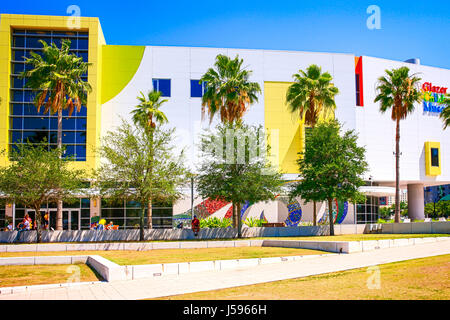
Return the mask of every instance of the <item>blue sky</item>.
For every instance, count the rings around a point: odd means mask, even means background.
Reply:
[[[80,7],[82,16],[99,17],[108,44],[135,45],[173,45],[215,47],[292,50],[323,52],[338,52],[372,56],[403,61],[409,58],[420,58],[422,64],[446,68],[450,68],[450,18],[450,1],[340,1],[325,1],[321,0],[309,1],[298,0],[294,1],[237,1],[233,0],[221,1],[152,1],[104,1],[22,0],[18,1],[4,0],[0,6],[0,13],[66,15],[67,6],[74,4]],[[379,6],[381,13],[381,29],[369,30],[365,24],[370,15],[365,10],[371,5]],[[118,21],[121,16],[124,20]]]

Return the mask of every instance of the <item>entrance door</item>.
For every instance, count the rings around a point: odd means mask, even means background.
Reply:
[[[80,210],[78,209],[63,209],[62,214],[63,212],[63,230],[79,230],[80,222]]]

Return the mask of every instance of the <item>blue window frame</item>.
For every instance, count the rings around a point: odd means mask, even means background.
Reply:
[[[161,92],[163,97],[170,97],[171,95],[171,79],[152,79],[153,88],[155,91],[159,91]]]
[[[191,97],[202,97],[204,94],[206,90],[206,82],[198,83],[201,81],[199,80],[190,80],[191,88]]]

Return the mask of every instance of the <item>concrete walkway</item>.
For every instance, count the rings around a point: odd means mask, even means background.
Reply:
[[[138,299],[162,297],[171,295],[219,289],[308,276],[365,267],[394,262],[446,254],[450,254],[450,240],[432,243],[420,244],[415,246],[381,249],[375,251],[337,255],[323,256],[297,261],[288,262],[281,264],[270,264],[232,270],[199,272],[195,273],[178,275],[170,275],[148,279],[91,284],[62,288],[33,291],[15,294],[0,295],[0,299],[50,299],[54,300],[61,299],[121,299]]]

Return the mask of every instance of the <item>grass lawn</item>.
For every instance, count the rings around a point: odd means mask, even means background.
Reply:
[[[25,266],[0,266],[0,287],[21,286],[30,285],[47,284],[64,283],[74,275],[74,272],[68,269],[69,265],[27,265]],[[78,282],[98,281],[102,279],[95,271],[85,264],[76,264],[76,266],[80,268],[80,277]]]
[[[241,259],[301,255],[324,254],[329,252],[315,250],[286,248],[264,247],[242,247],[236,248],[212,248],[190,249],[162,249],[146,251],[74,251],[52,252],[20,252],[0,253],[0,257],[48,256],[75,255],[99,255],[121,265],[133,265],[162,263],[185,262],[216,260]]]
[[[438,256],[380,265],[380,289],[369,289],[367,283],[370,275],[365,268],[314,276],[239,287],[159,298],[163,300],[171,299],[176,300],[203,300],[207,299],[216,300],[304,300],[315,300],[328,299],[335,300],[388,299],[401,300],[405,299],[418,300],[450,300],[450,255]]]

